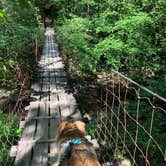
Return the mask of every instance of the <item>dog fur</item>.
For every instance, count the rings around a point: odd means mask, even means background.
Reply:
[[[62,146],[61,148],[61,144],[70,140],[77,139],[85,140],[79,144],[75,144],[71,146],[70,153],[67,158],[64,159],[60,165],[61,166],[100,166],[100,164],[98,160],[97,161],[97,156],[94,149],[93,148],[92,144],[88,142],[86,138],[84,137],[85,135],[85,125],[84,123],[80,121],[70,122],[65,121],[61,123],[60,123],[58,127],[57,142],[58,147],[60,155],[60,159],[63,154],[65,150]]]

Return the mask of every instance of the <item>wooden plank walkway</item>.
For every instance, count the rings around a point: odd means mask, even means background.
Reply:
[[[79,110],[75,99],[72,93],[70,93],[70,88],[67,79],[67,75],[64,69],[64,65],[58,51],[58,46],[54,39],[54,30],[50,28],[47,28],[45,34],[45,42],[41,58],[38,64],[38,75],[35,82],[32,85],[33,92],[31,96],[34,98],[34,101],[30,103],[28,114],[26,118],[22,136],[19,142],[17,153],[14,164],[14,166],[54,166],[58,165],[57,156],[57,152],[55,140],[56,134],[56,129],[58,122],[62,119],[70,118],[76,120],[81,119],[81,115]]]

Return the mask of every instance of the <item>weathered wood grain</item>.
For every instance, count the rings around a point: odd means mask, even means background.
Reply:
[[[40,92],[41,90],[41,83],[40,82],[36,82],[32,84],[31,89],[37,92]]]
[[[15,159],[14,166],[29,166],[32,152],[33,144],[28,143],[26,142],[22,142],[22,143],[18,145],[18,149],[16,158]]]
[[[37,129],[35,137],[35,140],[44,139],[48,139],[48,119],[38,119],[37,122]],[[38,116],[40,117],[41,116],[48,116],[48,105],[50,104],[42,102],[41,102],[39,106],[39,112]]]
[[[15,161],[14,166],[28,166],[30,162],[31,156],[33,145],[34,144],[27,142],[31,140],[33,141],[33,139],[35,132],[36,125],[36,121],[28,121],[29,118],[32,118],[37,116],[38,112],[38,107],[39,107],[38,103],[32,102],[30,104],[30,109],[28,113],[25,125],[21,139],[18,145],[18,149],[17,154]]]
[[[59,105],[58,100],[56,95],[56,100],[55,98],[53,102],[50,102],[50,115],[53,116],[57,116],[57,119],[50,119],[50,139],[54,139],[56,140],[57,131],[57,127],[59,123],[59,116],[60,118],[59,109]],[[49,146],[50,150],[49,159],[49,164],[52,166],[58,166],[58,150],[56,144],[57,143],[51,143]],[[53,98],[52,99],[53,101]]]
[[[45,144],[41,143],[43,144],[36,144],[34,147],[34,152],[33,157],[31,162],[31,166],[47,166],[48,164],[47,165],[48,161],[48,143],[43,143]]]
[[[46,166],[48,161],[48,143],[43,143],[45,144],[36,144],[33,149],[33,157],[31,163],[32,166],[43,165],[41,166]],[[37,120],[37,129],[35,137],[35,140],[41,140],[48,139],[48,119],[41,119]],[[39,110],[39,116],[48,116],[48,104],[46,103],[40,103]]]

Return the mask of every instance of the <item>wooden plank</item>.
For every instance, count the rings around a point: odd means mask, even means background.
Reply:
[[[55,78],[56,74],[56,70],[52,70],[54,71],[50,70],[50,76],[51,78]]]
[[[50,78],[50,84],[55,84],[56,82],[55,73],[53,73],[51,78],[51,75]]]
[[[44,143],[46,144],[36,144],[33,151],[34,151],[33,153],[33,157],[31,163],[32,166],[43,165],[41,166],[46,166],[48,161],[48,143]],[[48,119],[39,119],[41,120],[37,120],[37,131],[35,136],[35,140],[39,140],[48,139]],[[46,103],[40,103],[40,109],[39,116],[48,116],[48,104]]]
[[[53,73],[51,78],[50,79],[50,91],[51,93],[55,93],[57,89],[56,88],[56,82],[55,84],[56,80],[54,75],[56,74],[53,72],[51,73]]]
[[[43,80],[43,76],[41,76],[37,78],[38,84],[39,82],[42,86]],[[40,73],[40,75],[41,75],[41,74]]]
[[[58,70],[57,68],[57,72],[59,73],[60,76],[62,73],[66,73],[64,69],[65,68],[60,68]]]
[[[50,96],[50,100],[57,100],[57,95],[53,93],[56,92],[57,88],[56,90],[56,82],[55,84],[56,81],[55,76],[55,72],[51,72],[54,74],[53,77],[50,78],[50,93],[51,91]]]
[[[70,114],[71,114],[70,117],[72,119],[75,121],[76,120],[81,120],[82,118],[82,116],[78,107],[78,105],[71,105],[69,106]]]
[[[48,143],[44,143],[46,144],[36,144],[36,146],[34,148],[34,153],[33,158],[31,162],[31,166],[47,166],[48,164],[47,165],[48,161]]]
[[[49,92],[50,88],[49,82],[42,85],[42,92],[46,92],[47,94]],[[45,93],[43,93],[43,94],[44,94]]]
[[[28,141],[33,140],[33,137],[35,133],[36,123],[36,121],[27,121],[26,125],[25,123],[25,128],[24,128],[22,136],[20,141],[18,147],[17,155],[14,163],[14,166],[28,166],[30,162],[32,149],[33,145],[34,144],[28,144],[30,143],[25,141]],[[31,102],[30,105],[30,109],[28,113],[27,119],[29,118],[36,117],[38,112],[38,104],[33,102]]]
[[[58,99],[58,95],[55,93],[50,93],[50,101],[56,101],[56,103]],[[53,92],[53,91],[52,90],[52,92]],[[55,92],[56,92],[56,91],[55,90]]]
[[[35,102],[31,102],[30,105],[30,109],[27,116],[26,120],[25,125],[21,139],[21,141],[26,141],[33,140],[33,137],[35,133],[36,123],[36,121],[28,121],[28,119],[36,117],[38,113],[38,110],[39,104]]]
[[[29,120],[28,119],[36,117],[38,113],[39,106],[39,102],[30,102],[30,108],[28,112],[27,116],[25,120]],[[24,130],[25,130],[25,129],[24,128]]]
[[[73,120],[77,120],[81,119],[81,114],[79,110],[77,105],[66,104],[62,104],[60,107],[60,109],[61,115],[63,120],[66,120],[68,118]]]
[[[49,160],[48,162],[50,166],[58,166],[59,164],[59,160],[58,151],[56,143],[50,143],[50,147]]]
[[[56,117],[52,116],[39,116],[37,117],[36,117],[28,119],[28,121],[34,120],[45,119],[56,119]],[[25,122],[24,120],[23,122]],[[24,125],[24,124],[23,123],[23,125]]]
[[[56,116],[58,118],[54,119],[50,119],[49,133],[49,137],[51,137],[48,139],[56,139],[57,126],[59,122],[59,115],[60,117],[59,113],[59,109],[56,105],[55,108],[53,104],[50,108],[50,112],[51,116],[55,116],[54,117]]]
[[[59,83],[66,84],[67,84],[67,77],[56,77],[56,83],[61,84]]]
[[[49,84],[49,73],[46,74],[48,75],[42,78],[43,80],[43,84]],[[42,88],[42,90],[43,90],[43,89]]]
[[[70,90],[69,85],[66,83],[62,84],[64,83],[57,83],[56,85],[56,89],[59,90],[66,90],[66,91]]]
[[[37,121],[37,131],[35,137],[36,140],[43,139],[47,139],[48,137],[48,119],[40,119],[38,120]],[[41,102],[39,106],[39,115],[37,116],[48,116],[48,103],[45,103]]]
[[[76,100],[73,94],[71,93],[63,92],[65,93],[59,93],[58,95],[60,103],[66,105],[71,105],[69,104],[73,105],[76,105]]]
[[[40,69],[40,77],[45,78],[45,77],[49,77],[49,71],[47,70]]]
[[[62,119],[72,118],[70,119],[77,120],[82,118],[80,117],[82,117],[77,105],[76,101],[72,93],[60,93],[59,95],[58,93],[60,105],[60,108]]]
[[[31,93],[31,98],[35,101],[41,100],[40,99],[40,93]]]
[[[32,84],[31,89],[37,92],[41,91],[41,84],[38,82],[36,82]]]
[[[67,118],[66,117],[71,115],[70,109],[69,108],[70,104],[72,104],[74,100],[73,96],[71,101],[70,99],[69,101],[69,98],[67,94],[65,93],[60,93],[59,95],[58,93],[60,108],[61,115],[63,118]]]
[[[49,101],[48,100],[49,96],[49,92],[46,92],[42,94],[41,97],[41,102],[39,103],[45,102],[43,103],[48,103]]]
[[[57,117],[57,119],[50,119],[50,135],[49,133],[50,139],[55,139],[56,141],[57,127],[57,126],[59,122],[59,115],[60,117],[59,110],[59,104],[57,100],[57,99],[56,97],[56,101],[52,102],[50,102],[50,115],[55,117],[56,115]],[[58,160],[58,150],[56,144],[57,143],[52,143],[50,144],[49,145],[50,152],[49,155],[49,159],[48,163],[52,166],[58,166],[59,161]]]
[[[31,155],[33,146],[33,144],[31,144],[24,142],[24,143],[22,142],[19,146],[18,144],[18,149],[16,158],[14,164],[14,166],[29,166],[30,164]]]
[[[54,83],[50,83],[50,91],[51,93],[55,93],[57,89],[56,86],[56,84]]]
[[[60,106],[61,117],[64,119],[66,119],[69,115],[70,117],[71,113],[68,107],[68,105],[62,104]],[[63,103],[64,103],[64,102],[63,101]]]
[[[42,92],[45,92],[43,93],[42,93],[41,98],[42,103],[44,100],[45,102],[49,101],[49,91],[50,87],[49,89],[49,83],[45,84],[43,84],[42,87]]]
[[[64,63],[63,65],[62,61],[57,61],[59,62],[54,63],[54,67],[53,65],[52,68],[57,69],[63,69],[64,67]]]

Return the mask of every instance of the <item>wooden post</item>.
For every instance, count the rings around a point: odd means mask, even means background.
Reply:
[[[38,43],[37,36],[35,38],[35,59],[36,63],[38,63],[39,57]]]
[[[87,5],[86,18],[89,18],[90,16],[90,5],[88,3]]]

